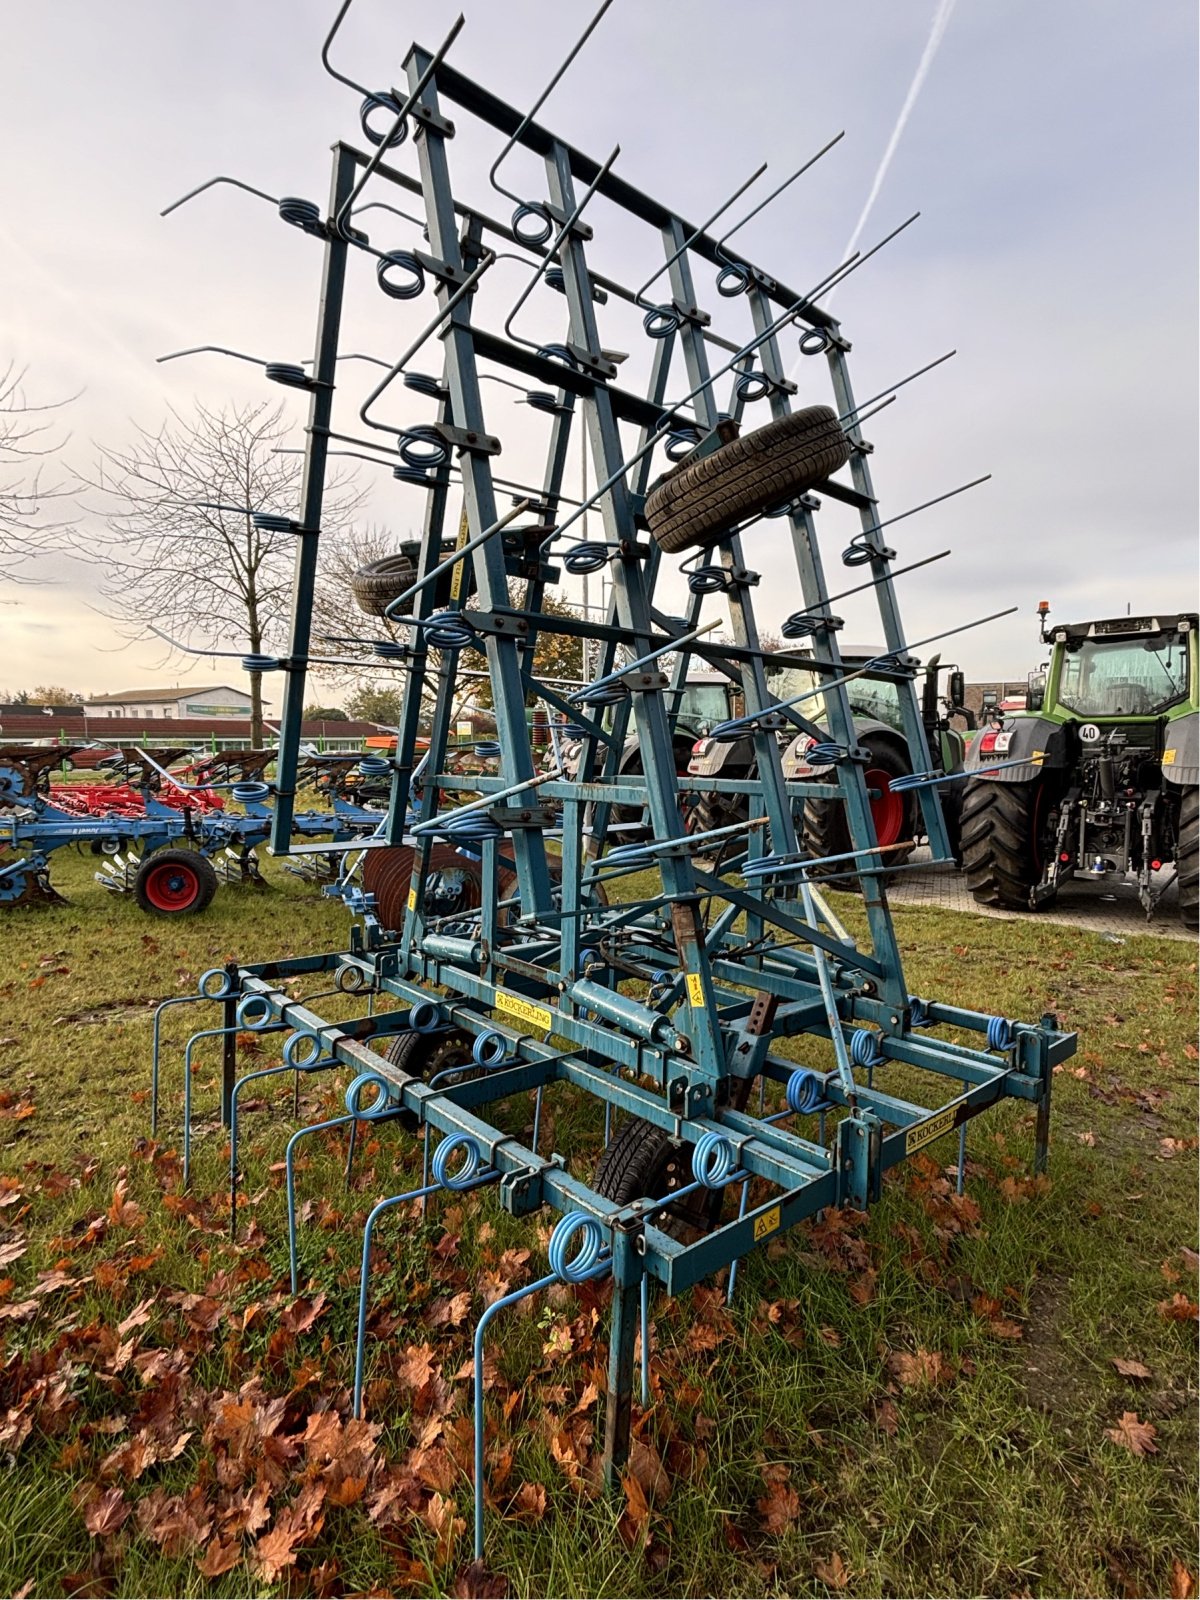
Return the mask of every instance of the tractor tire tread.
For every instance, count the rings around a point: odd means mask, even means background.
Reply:
[[[981,904],[1023,911],[1030,911],[1029,894],[1040,875],[1035,859],[1036,841],[1032,836],[1038,781],[1019,784],[998,783],[987,780],[969,780],[963,797],[961,819],[963,868],[972,897]]]

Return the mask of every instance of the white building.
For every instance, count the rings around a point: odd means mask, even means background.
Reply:
[[[250,718],[251,698],[245,691],[225,685],[140,689],[91,697],[82,707],[87,718],[181,719],[186,718]]]

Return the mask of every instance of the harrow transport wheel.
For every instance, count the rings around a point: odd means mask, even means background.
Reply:
[[[890,786],[893,779],[907,774],[911,770],[906,760],[887,742],[874,741],[868,733],[860,743],[870,754],[870,763],[863,774],[867,787],[880,793],[870,804],[877,843],[881,846],[892,845],[911,835],[910,806],[904,792],[892,793]],[[804,809],[804,844],[815,858],[843,854],[853,849],[844,801],[838,799],[814,799],[806,801]],[[861,892],[861,882],[851,863],[816,870],[813,875],[829,879],[840,889]],[[911,849],[890,851],[882,860],[891,866],[899,865],[911,855]]]
[[[776,420],[677,469],[655,487],[646,501],[646,517],[653,537],[664,551],[673,552],[711,545],[740,522],[819,485],[850,458],[850,444],[832,409],[815,405]]]
[[[621,1206],[641,1198],[661,1199],[692,1182],[691,1159],[692,1145],[674,1145],[666,1131],[639,1117],[629,1116],[601,1153],[592,1182],[597,1193]],[[719,1217],[724,1194],[723,1190],[696,1192],[660,1218],[657,1225],[673,1235],[682,1227],[703,1233],[712,1230]]]
[[[1183,793],[1180,806],[1176,863],[1178,875],[1180,917],[1185,927],[1195,931],[1200,925],[1198,906],[1200,899],[1200,790],[1192,786]]]
[[[460,1066],[468,1069],[462,1076],[479,1076],[482,1069],[475,1066],[472,1056],[473,1037],[464,1030],[458,1029],[446,1033],[424,1034],[408,1031],[395,1035],[381,1053],[388,1062],[412,1076],[427,1082],[438,1073]],[[409,1131],[414,1131],[420,1126],[415,1113],[404,1110],[396,1120]]]
[[[207,858],[195,851],[162,849],[147,856],[138,869],[134,884],[135,897],[141,909],[151,914],[163,916],[193,915],[203,911],[210,904],[218,884],[216,870]]]
[[[972,779],[967,782],[961,812],[963,865],[970,891],[978,903],[1030,911],[1030,892],[1042,877],[1043,861],[1040,837],[1045,790],[1041,778],[1025,783],[1000,783],[984,779]]]
[[[383,616],[387,606],[415,582],[417,574],[413,561],[406,555],[393,555],[368,563],[356,571],[351,580],[351,587],[356,603],[361,611],[370,615]]]

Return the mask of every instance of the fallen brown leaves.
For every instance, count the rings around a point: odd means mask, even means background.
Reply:
[[[888,1368],[904,1388],[925,1389],[942,1386],[952,1381],[957,1374],[958,1369],[955,1363],[938,1351],[930,1351],[920,1347],[914,1352],[893,1351],[887,1358]]]
[[[1120,1446],[1139,1456],[1157,1453],[1158,1448],[1154,1441],[1158,1430],[1153,1424],[1140,1422],[1135,1412],[1125,1411],[1116,1426],[1105,1430],[1107,1437]]]

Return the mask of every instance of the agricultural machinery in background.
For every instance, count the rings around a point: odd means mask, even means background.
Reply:
[[[1051,904],[1065,881],[1133,879],[1149,918],[1172,879],[1178,880],[1180,916],[1187,927],[1196,929],[1200,859],[1200,706],[1197,685],[1197,614],[1166,613],[1046,627],[1049,606],[1041,603],[1041,639],[1052,646],[1047,666],[1031,674],[1025,712],[994,717],[971,746],[966,765],[973,774],[964,796],[962,823],[964,865],[972,895],[981,903],[1029,911]]]
[[[0,855],[0,908],[62,900],[50,881],[52,854],[72,844],[104,859],[94,879],[112,893],[132,894],[145,912],[165,916],[193,914],[205,910],[220,883],[262,884],[257,851],[270,835],[273,817],[270,786],[263,779],[277,752],[230,750],[196,755],[181,772],[168,769],[190,753],[183,747],[156,751],[155,757],[133,746],[114,751],[96,770],[104,775],[86,783],[55,783],[52,773],[76,752],[70,746],[0,745]],[[306,753],[299,780],[329,802],[330,810],[298,812],[292,821],[296,836],[343,841],[371,833],[385,814],[369,800],[385,792],[388,763],[380,758]],[[324,863],[310,856],[301,865],[301,875],[323,881],[340,871],[340,856]]]
[[[908,666],[903,679],[888,662],[884,646],[841,645],[841,659],[851,677],[845,686],[853,718],[856,762],[863,767],[878,844],[891,848],[889,862],[894,869],[903,863],[924,834],[916,792],[892,787],[897,779],[909,779],[923,767],[925,750],[914,755],[905,733],[898,685],[912,674]],[[687,770],[692,777],[711,780],[712,787],[699,794],[688,820],[693,831],[708,831],[747,817],[746,781],[757,777],[757,756],[749,736],[729,742],[703,737],[695,744]],[[965,675],[934,655],[921,671],[921,718],[932,773],[961,774],[966,744],[964,734],[952,725],[960,718],[969,732],[975,728],[975,714],[965,708]],[[842,856],[852,847],[843,804],[816,793],[801,800],[803,840],[814,857]],[[824,736],[824,719],[816,716],[821,733],[781,732],[784,776],[796,782],[828,783],[839,753]],[[820,672],[814,667],[773,664],[768,656],[765,665],[768,688],[779,700],[820,689]],[[941,798],[950,849],[957,860],[959,852],[961,785],[944,787]],[[857,873],[835,864],[819,874],[838,886],[856,887]]]

